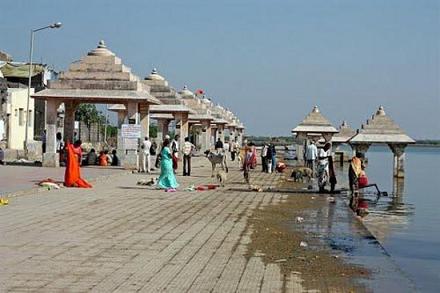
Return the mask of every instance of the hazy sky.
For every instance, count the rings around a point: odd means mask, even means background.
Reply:
[[[154,66],[167,78],[172,86],[179,89],[186,83],[191,89],[202,88],[217,101],[234,111],[246,125],[248,133],[264,135],[289,135],[292,128],[303,119],[316,103],[335,126],[345,119],[356,129],[382,104],[397,123],[415,138],[440,138],[440,1],[407,0],[331,1],[241,0],[210,1],[204,0],[108,1],[2,0],[0,7],[0,49],[9,53],[18,61],[27,60],[29,45],[29,30],[60,20],[64,24],[63,29],[39,32],[36,39],[35,60],[50,64],[59,70],[65,70],[70,63],[84,55],[102,39],[142,79]]]

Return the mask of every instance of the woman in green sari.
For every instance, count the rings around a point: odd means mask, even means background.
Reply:
[[[173,191],[179,186],[176,180],[174,173],[173,167],[172,156],[171,151],[169,147],[170,142],[169,139],[165,139],[163,143],[161,154],[161,172],[158,183],[159,188],[168,190]]]

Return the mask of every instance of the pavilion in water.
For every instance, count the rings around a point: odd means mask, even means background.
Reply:
[[[404,178],[404,173],[405,149],[407,145],[415,143],[415,141],[410,137],[385,113],[384,109],[381,105],[375,114],[372,115],[372,118],[367,120],[365,124],[362,124],[360,129],[358,129],[357,134],[352,137],[349,142],[356,152],[366,153],[372,144],[387,144],[393,153],[394,157],[393,176],[397,178]]]

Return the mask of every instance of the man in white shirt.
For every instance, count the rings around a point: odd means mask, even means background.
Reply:
[[[328,159],[331,154],[331,144],[327,142],[324,146],[324,148],[319,150],[318,155],[318,181],[319,191],[324,193],[325,189],[324,188],[328,181],[329,177],[329,159]]]
[[[318,151],[316,145],[314,141],[311,141],[306,150],[306,166],[312,170],[313,172],[313,176],[315,176],[315,162],[318,156]]]
[[[192,153],[195,148],[195,146],[189,141],[189,137],[186,137],[185,140],[183,147],[183,176],[190,176],[191,170],[191,161]]]
[[[150,153],[150,149],[152,144],[148,137],[145,137],[145,141],[144,139],[142,146],[143,150],[143,172],[150,173],[151,171],[151,164],[150,157],[151,157]]]

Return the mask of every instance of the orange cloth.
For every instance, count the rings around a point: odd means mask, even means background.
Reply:
[[[80,173],[80,168],[77,155],[72,144],[68,143],[66,147],[67,153],[66,169],[65,172],[64,185],[67,187],[72,187],[89,188],[93,187],[87,181],[81,178]]]
[[[106,166],[108,165],[107,156],[104,154],[103,154],[99,156],[99,166]]]

